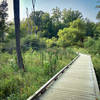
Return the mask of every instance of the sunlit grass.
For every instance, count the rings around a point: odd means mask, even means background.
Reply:
[[[32,49],[29,50],[24,53],[22,53],[24,61],[25,68],[25,72],[24,72],[18,68],[16,58],[16,54],[11,55],[7,53],[4,53],[0,54],[0,57],[3,57],[0,60],[0,94],[0,98],[1,100],[5,99],[12,100],[24,100],[28,98],[31,95],[45,83],[54,75],[66,65],[76,56],[76,53],[70,48],[65,49],[61,48],[50,48],[50,49],[38,51],[32,51]]]

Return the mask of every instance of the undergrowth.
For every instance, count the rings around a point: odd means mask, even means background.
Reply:
[[[76,53],[70,48],[65,49],[61,48],[49,48],[49,49],[37,51],[30,49],[22,54],[23,56],[25,68],[25,72],[24,72],[18,68],[16,59],[16,55],[13,51],[13,55],[11,55],[7,53],[1,53],[0,56],[1,57],[0,60],[0,100],[25,100],[37,90],[44,84],[54,75],[66,65],[76,56]]]

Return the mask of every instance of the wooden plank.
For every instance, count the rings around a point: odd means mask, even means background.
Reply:
[[[96,100],[100,100],[100,93],[98,84],[95,71],[93,66],[92,59],[90,62],[90,65],[92,69],[93,74],[91,75],[93,75],[94,85],[94,89],[96,96]],[[91,58],[90,57],[90,59],[91,59]]]
[[[79,56],[79,53],[78,56],[73,59],[70,63],[61,70],[54,76],[45,84],[38,90],[31,96],[26,100],[32,100],[36,98],[37,96],[42,94],[47,88],[52,82],[53,84],[53,81],[57,80],[59,76],[63,73],[64,73],[65,70],[69,68],[70,65],[74,63]]]
[[[93,67],[91,64],[92,63],[91,61],[91,57],[88,55],[80,54],[80,57],[74,62],[75,63],[71,65],[67,71],[66,70],[64,74],[62,74],[62,75],[58,80],[54,82],[50,88],[43,94],[36,99],[39,100],[99,100],[99,93],[98,86]],[[35,100],[34,98],[33,100]]]

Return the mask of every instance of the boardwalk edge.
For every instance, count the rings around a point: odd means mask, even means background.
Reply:
[[[68,65],[63,68],[55,75],[47,82],[39,89],[32,95],[26,100],[36,100],[36,98],[44,92],[51,83],[53,83],[53,81],[57,80],[57,79],[65,70],[69,68],[70,64],[71,65],[79,58],[80,54],[78,53],[77,52],[78,56],[75,57]]]

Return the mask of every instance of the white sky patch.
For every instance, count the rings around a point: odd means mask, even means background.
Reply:
[[[7,0],[8,4],[8,21],[12,21],[14,19],[13,10],[13,0]],[[2,1],[4,0],[0,0],[0,4]]]
[[[14,19],[13,6],[13,0],[7,0],[8,4],[8,21],[13,21]],[[21,4],[20,9],[20,16],[22,20],[23,18],[22,14],[23,15],[22,9],[21,5],[22,7],[22,3],[20,1],[20,6]],[[2,1],[4,0],[0,0],[0,4]],[[24,16],[25,18],[25,13]]]
[[[8,21],[10,21],[14,19],[13,10],[13,0],[7,0],[8,4],[8,14],[9,18],[8,16]]]

